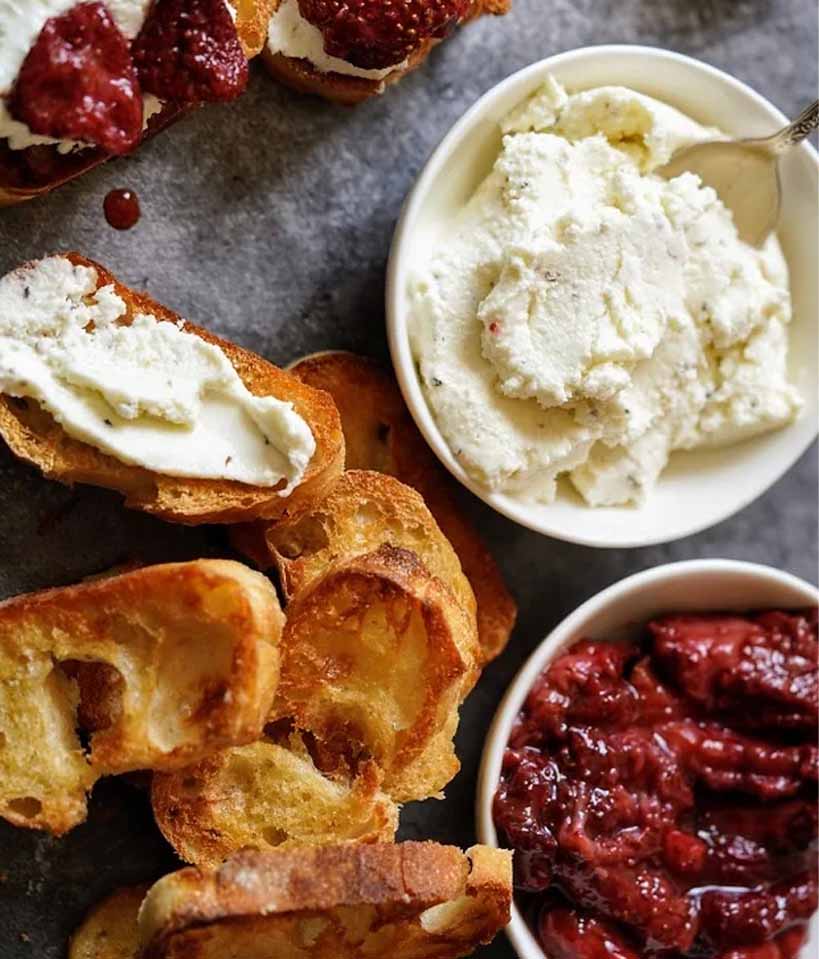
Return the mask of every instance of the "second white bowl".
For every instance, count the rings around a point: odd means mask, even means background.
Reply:
[[[784,203],[779,234],[791,273],[794,318],[790,333],[789,374],[806,402],[802,418],[785,429],[727,448],[675,453],[648,502],[639,508],[591,508],[565,489],[552,504],[528,503],[486,488],[470,477],[452,454],[426,402],[409,342],[410,280],[438,244],[447,227],[489,171],[500,148],[499,120],[540,86],[549,73],[571,91],[606,85],[624,85],[669,103],[699,121],[740,137],[770,134],[786,122],[785,116],[766,99],[728,74],[688,57],[655,48],[635,46],[598,46],[563,53],[530,66],[493,88],[459,121],[430,158],[406,203],[395,234],[388,272],[387,299],[388,334],[394,367],[407,405],[430,446],[453,475],[490,506],[525,527],[568,541],[603,547],[641,546],[677,539],[712,526],[744,507],[770,487],[803,453],[817,433],[819,378],[817,369],[819,300],[816,278],[819,248],[818,162],[816,152],[806,142],[782,159]]]
[[[629,577],[609,587],[588,600],[558,625],[535,650],[511,683],[496,713],[488,734],[482,758],[476,805],[477,833],[480,841],[491,846],[499,845],[492,814],[493,797],[499,780],[503,756],[513,723],[537,677],[561,653],[579,639],[625,639],[642,631],[645,623],[660,614],[676,612],[741,611],[770,608],[783,609],[805,608],[819,604],[819,590],[801,579],[767,566],[729,560],[695,560],[660,566]],[[543,959],[544,954],[521,914],[514,905],[507,933],[520,959]],[[803,950],[803,957],[816,956],[819,932],[815,916],[811,924],[810,939]]]

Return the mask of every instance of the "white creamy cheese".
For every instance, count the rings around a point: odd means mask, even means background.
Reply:
[[[126,305],[110,285],[97,289],[98,279],[95,269],[74,265],[63,257],[51,257],[6,275],[0,282],[0,393],[36,400],[72,436],[121,461],[173,476],[231,480],[270,488],[285,480],[284,496],[300,483],[315,451],[315,440],[307,424],[289,402],[250,394],[223,350],[175,324],[142,313],[123,325]]]
[[[0,140],[6,140],[11,149],[20,150],[36,145],[55,145],[62,154],[88,145],[76,141],[56,139],[32,133],[26,124],[14,119],[8,111],[7,102],[23,63],[48,19],[63,14],[76,5],[79,0],[0,0]],[[153,0],[105,0],[106,7],[122,33],[129,40],[133,40],[140,31]],[[153,95],[145,95],[144,100],[144,124],[163,108],[161,102]],[[226,4],[235,20],[235,10],[226,0]]]
[[[303,59],[309,61],[317,71],[324,73],[333,73],[379,81],[405,65],[406,61],[384,69],[362,69],[342,59],[327,54],[324,45],[324,39],[320,30],[301,15],[298,0],[283,0],[270,20],[268,35],[268,48],[272,54],[280,54],[293,59]]]
[[[719,136],[666,105],[624,88],[599,88],[570,96],[552,80],[504,120],[502,150],[494,167],[413,284],[413,347],[431,407],[449,445],[467,470],[490,488],[544,501],[554,498],[557,478],[566,473],[590,505],[615,505],[641,501],[650,492],[673,450],[731,443],[791,421],[801,403],[786,374],[787,330],[790,314],[787,268],[775,238],[761,252],[740,242],[729,213],[715,194],[689,173],[669,182],[654,173],[680,146]]]

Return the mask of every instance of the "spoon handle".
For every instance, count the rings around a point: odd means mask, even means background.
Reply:
[[[777,134],[769,139],[769,149],[773,152],[778,154],[801,142],[814,130],[819,126],[819,101],[815,101],[804,110],[794,121]]]

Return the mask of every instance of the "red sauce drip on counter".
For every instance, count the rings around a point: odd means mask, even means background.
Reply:
[[[519,904],[548,955],[554,959],[683,959],[794,959],[817,903],[817,804],[819,701],[817,614],[816,610],[803,613],[770,612],[751,615],[669,616],[649,624],[642,642],[626,644],[582,640],[553,662],[534,684],[513,727],[495,800],[494,817],[500,835],[515,851],[515,877]]]
[[[140,207],[137,194],[133,191],[126,189],[114,189],[107,194],[104,201],[104,211],[106,219],[110,226],[118,230],[128,230],[134,227],[140,218]]]

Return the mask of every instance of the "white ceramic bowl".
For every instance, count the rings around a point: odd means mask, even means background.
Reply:
[[[725,73],[696,60],[656,48],[633,46],[598,46],[563,53],[530,66],[493,88],[464,115],[432,155],[406,202],[394,237],[388,273],[387,296],[388,330],[392,357],[403,395],[420,430],[445,466],[470,490],[505,516],[538,532],[572,542],[605,547],[639,546],[674,540],[712,526],[747,505],[771,486],[807,448],[817,431],[817,394],[819,387],[816,358],[819,351],[817,267],[819,260],[819,212],[817,182],[819,160],[813,148],[805,143],[782,160],[784,203],[779,234],[790,267],[795,316],[790,335],[790,375],[806,401],[801,419],[784,429],[729,448],[675,453],[648,502],[640,508],[590,508],[566,488],[553,504],[523,503],[507,495],[491,491],[470,477],[452,454],[427,405],[409,345],[408,328],[411,307],[408,294],[410,279],[436,246],[444,230],[490,169],[500,146],[499,122],[508,111],[537,89],[549,72],[571,91],[603,85],[624,85],[676,106],[697,120],[740,136],[765,135],[785,124],[786,117],[759,94]]]
[[[478,837],[482,843],[497,847],[498,840],[492,817],[492,801],[500,773],[503,754],[514,720],[535,680],[554,658],[580,638],[607,639],[625,639],[639,631],[647,621],[659,614],[684,611],[744,610],[770,608],[803,608],[819,604],[819,590],[801,579],[770,567],[730,560],[696,560],[659,566],[626,578],[593,596],[559,624],[534,651],[511,683],[495,715],[485,743],[479,778],[476,811]],[[507,928],[509,939],[521,959],[543,959],[544,954],[518,910],[513,905],[511,922]],[[814,917],[809,941],[803,951],[803,957],[817,956],[818,928]]]

